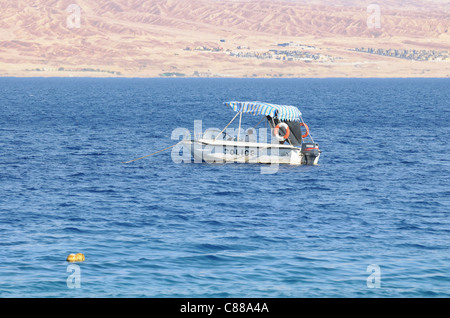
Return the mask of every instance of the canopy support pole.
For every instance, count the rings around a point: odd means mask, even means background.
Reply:
[[[219,134],[219,135],[215,137],[214,141],[216,141],[220,134],[221,135],[228,127],[236,118],[239,114],[240,113],[236,113],[236,115],[234,117],[225,127]]]
[[[241,126],[242,114],[242,109],[240,112],[239,125],[237,137],[238,142],[239,141],[240,135]]]
[[[253,128],[257,129],[255,128],[265,119],[265,115],[264,117],[262,117],[260,121],[253,127]]]

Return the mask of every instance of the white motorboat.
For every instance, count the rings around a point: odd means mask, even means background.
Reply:
[[[199,135],[182,141],[183,145],[188,148],[195,162],[222,163],[250,163],[304,165],[317,165],[321,152],[318,144],[314,142],[308,127],[303,120],[302,114],[296,106],[279,105],[260,102],[243,102],[233,101],[224,103],[227,106],[232,108],[237,113],[228,125],[221,131],[217,129],[206,130]],[[241,126],[242,114],[262,115],[260,122],[255,126],[244,131]],[[228,128],[231,124],[239,115],[239,126],[237,130]],[[265,120],[266,128],[255,128]],[[266,137],[270,131],[270,138]],[[268,123],[270,130],[266,127]]]

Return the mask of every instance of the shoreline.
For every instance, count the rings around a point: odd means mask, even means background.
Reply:
[[[88,79],[173,79],[171,80],[178,79],[231,79],[235,80],[240,79],[265,79],[269,80],[273,79],[282,80],[314,79],[450,79],[450,76],[441,76],[443,77],[435,76],[420,77],[416,76],[398,76],[386,77],[380,76],[354,77],[350,76],[346,77],[335,76],[313,77],[212,77],[191,77],[187,76],[183,77],[179,76],[175,77],[154,77],[150,76],[146,77],[142,76],[110,76],[112,77],[104,76],[24,76],[12,75],[4,76],[0,75],[0,79],[6,79],[10,78],[21,79],[30,79],[34,78],[39,79],[83,79],[81,78]]]

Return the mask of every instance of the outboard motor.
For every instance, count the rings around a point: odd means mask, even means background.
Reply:
[[[303,154],[302,159],[302,164],[309,165],[316,165],[318,161],[321,151],[319,150],[319,146],[317,143],[309,142],[303,142],[302,145],[301,153]]]

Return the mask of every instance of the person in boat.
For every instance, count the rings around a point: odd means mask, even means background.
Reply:
[[[301,146],[302,142],[302,134],[301,128],[298,122],[288,121],[281,121],[276,118],[273,118],[269,116],[266,116],[272,130],[280,123],[283,122],[287,124],[289,128],[290,132],[288,139],[284,140],[285,141],[280,141],[280,145],[281,144],[287,143],[294,146]],[[281,127],[279,131],[279,135],[283,135],[287,134],[285,129]]]
[[[256,137],[254,133],[254,128],[251,128],[247,129],[246,133],[245,138],[244,137],[245,142],[257,142]]]

